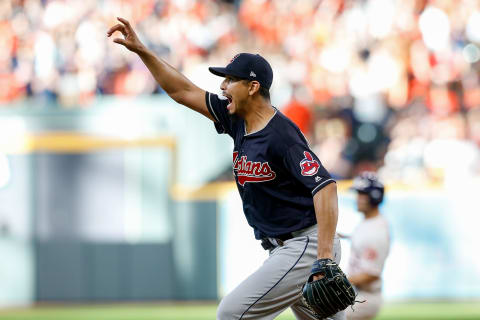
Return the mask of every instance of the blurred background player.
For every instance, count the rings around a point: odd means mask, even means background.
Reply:
[[[375,173],[369,172],[364,172],[354,179],[352,188],[357,192],[357,209],[364,215],[364,219],[357,225],[350,237],[351,241],[351,253],[347,272],[348,278],[352,284],[356,287],[358,294],[357,300],[361,301],[366,300],[366,302],[361,304],[356,304],[354,308],[347,308],[347,319],[352,320],[362,320],[371,319],[375,317],[380,309],[383,301],[381,292],[382,284],[381,276],[390,247],[390,235],[388,222],[384,216],[379,212],[379,204],[383,201],[384,191],[384,186],[378,179]]]

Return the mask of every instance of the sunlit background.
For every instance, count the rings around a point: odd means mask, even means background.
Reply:
[[[239,52],[261,53],[273,66],[272,103],[298,125],[329,172],[338,180],[340,212],[338,230],[348,234],[361,219],[349,188],[351,179],[362,170],[377,171],[388,188],[381,210],[390,222],[393,246],[384,271],[384,293],[389,314],[381,314],[379,319],[400,319],[411,302],[480,302],[480,257],[478,253],[480,216],[480,0],[201,0],[0,0],[0,320],[44,304],[154,302],[155,319],[201,319],[200,313],[186,316],[185,306],[162,309],[165,303],[200,301],[214,311],[204,319],[213,319],[216,302],[263,262],[266,256],[244,218],[231,171],[232,143],[228,136],[218,136],[210,120],[171,101],[156,83],[138,57],[105,36],[119,15],[131,21],[143,43],[202,88],[218,94],[221,79],[208,73],[208,66],[224,66]],[[344,241],[342,266],[346,267],[350,250],[348,241]],[[44,319],[75,319],[53,313]],[[96,313],[78,319],[104,319]],[[469,319],[480,319],[478,307]],[[460,304],[452,304],[455,310],[468,310]],[[177,309],[179,318],[166,314]],[[407,303],[405,307],[395,309],[398,303]]]

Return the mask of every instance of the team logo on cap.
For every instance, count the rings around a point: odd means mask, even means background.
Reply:
[[[304,176],[312,176],[316,174],[317,173],[320,166],[319,162],[313,159],[312,155],[308,152],[304,150],[304,154],[305,158],[301,160],[300,164],[301,170],[301,174]]]
[[[271,168],[267,162],[258,162],[248,161],[246,156],[238,157],[238,153],[236,150],[233,154],[233,169],[234,173],[237,177],[238,183],[242,186],[244,186],[246,182],[260,182],[269,181],[275,179],[276,174]]]

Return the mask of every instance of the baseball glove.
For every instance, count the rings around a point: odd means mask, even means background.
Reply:
[[[320,259],[313,264],[309,278],[302,288],[302,294],[304,303],[311,309],[318,319],[323,319],[333,315],[342,310],[355,303],[356,294],[354,289],[346,276],[335,262],[330,259]],[[313,276],[317,274],[321,274],[325,276],[319,280],[313,281]]]

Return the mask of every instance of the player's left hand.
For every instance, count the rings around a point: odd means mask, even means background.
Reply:
[[[317,281],[323,278],[325,276],[322,274],[315,274],[317,275],[313,275],[313,281]]]
[[[332,259],[320,259],[315,262],[312,267],[311,274],[302,289],[303,301],[310,310],[315,314],[318,319],[323,319],[331,316],[355,303],[356,294],[350,282],[337,264]]]

